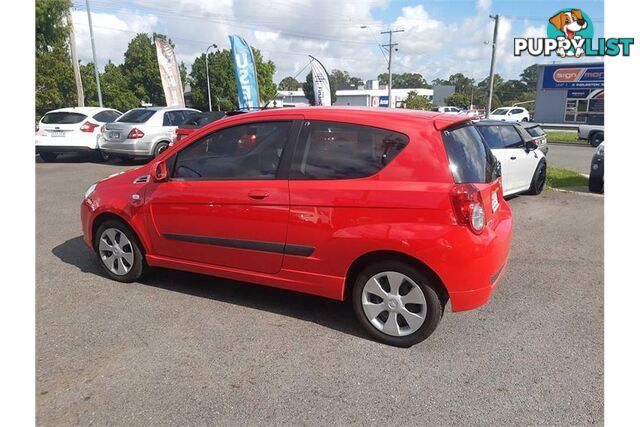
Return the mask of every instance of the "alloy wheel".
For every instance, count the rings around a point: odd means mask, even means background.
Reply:
[[[133,247],[130,241],[122,231],[116,228],[106,228],[100,237],[98,248],[100,259],[104,264],[112,273],[120,276],[125,275],[130,271],[134,263],[134,256]]]
[[[378,330],[388,335],[397,337],[409,335],[418,331],[425,321],[427,313],[427,305],[425,296],[421,288],[409,277],[402,273],[391,271],[384,271],[376,274],[365,283],[362,291],[361,300],[364,313],[369,322]]]

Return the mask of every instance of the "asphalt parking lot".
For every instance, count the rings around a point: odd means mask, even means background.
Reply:
[[[549,150],[546,156],[549,166],[568,169],[584,174],[588,175],[590,171],[591,161],[596,148],[589,145],[567,144],[557,144],[549,143]]]
[[[36,254],[37,331],[36,402],[37,425],[104,424],[380,424],[603,424],[603,197],[546,190],[540,197],[521,196],[509,200],[515,219],[514,239],[509,265],[490,303],[479,310],[453,314],[448,307],[439,328],[428,340],[409,349],[393,348],[371,341],[358,326],[348,305],[300,294],[180,272],[157,270],[141,283],[125,284],[107,280],[82,241],[78,209],[85,189],[97,179],[131,166],[118,163],[94,164],[65,156],[60,163],[36,164],[37,229]]]

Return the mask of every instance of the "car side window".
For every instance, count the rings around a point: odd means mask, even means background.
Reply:
[[[171,111],[165,113],[163,121],[163,126],[177,126],[186,120],[182,111]]]
[[[513,114],[519,114],[523,112],[523,110],[519,108],[515,108],[517,109],[512,109],[511,112]]]
[[[485,141],[491,149],[501,149],[506,148],[500,131],[501,126],[477,126],[477,128],[480,133]]]
[[[308,124],[305,128],[296,147],[290,173],[290,179],[341,179],[360,178],[370,176],[378,172],[394,159],[406,146],[409,141],[406,135],[383,129],[366,126],[332,122],[316,121]]]
[[[523,147],[524,143],[522,137],[518,131],[512,126],[499,126],[504,146],[507,148],[514,148]]]
[[[173,171],[173,179],[194,180],[262,180],[275,179],[285,145],[292,125],[292,121],[281,121],[279,122],[261,122],[245,124],[222,129],[209,134],[186,147],[177,154]]]

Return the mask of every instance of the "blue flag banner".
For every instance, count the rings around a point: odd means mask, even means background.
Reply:
[[[260,110],[260,105],[259,92],[257,74],[252,49],[244,39],[236,35],[229,36],[231,47],[231,51],[234,62],[239,106],[239,110]]]

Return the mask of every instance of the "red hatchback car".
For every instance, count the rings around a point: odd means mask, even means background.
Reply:
[[[199,130],[177,145],[168,149],[150,164],[105,179],[89,187],[80,208],[85,243],[96,253],[106,274],[121,282],[136,281],[148,267],[164,267],[239,280],[341,300],[351,299],[357,319],[374,338],[391,345],[410,346],[427,338],[437,327],[448,299],[454,312],[476,308],[486,303],[504,271],[510,248],[512,225],[511,211],[502,196],[499,164],[466,116],[402,110],[315,107],[258,111],[219,120]]]

